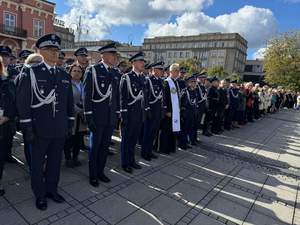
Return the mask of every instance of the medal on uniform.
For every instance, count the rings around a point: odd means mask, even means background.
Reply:
[[[101,83],[101,87],[103,88],[105,86],[104,83]]]
[[[45,92],[43,88],[40,89],[41,94],[44,94]]]
[[[172,88],[171,89],[171,93],[173,94],[177,92],[175,91],[177,91],[175,87],[174,87]]]

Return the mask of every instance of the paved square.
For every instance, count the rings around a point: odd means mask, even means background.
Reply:
[[[119,142],[111,147],[116,154],[108,158],[106,173],[112,180],[109,184],[100,183],[100,187],[96,188],[89,186],[87,152],[80,152],[81,167],[70,169],[62,165],[59,190],[68,202],[58,205],[49,199],[48,203],[48,210],[44,212],[38,211],[35,207],[35,200],[31,191],[30,178],[23,154],[23,148],[18,135],[14,145],[14,154],[22,164],[7,164],[5,168],[4,183],[6,194],[0,198],[0,225],[46,225],[50,224],[61,225],[110,225],[114,224],[127,225],[168,225],[172,224],[183,225],[277,225],[300,224],[300,212],[299,208],[300,198],[299,188],[300,140],[300,116],[298,112],[287,110],[267,117],[244,128],[238,129],[211,137],[199,136],[202,141],[200,145],[186,151],[179,151],[175,154],[167,155],[159,155],[158,159],[147,162],[141,159],[139,149],[135,153],[139,163],[143,168],[129,175],[120,168]]]

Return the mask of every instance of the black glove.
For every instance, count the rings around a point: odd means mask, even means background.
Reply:
[[[87,119],[87,124],[90,131],[94,133],[96,130],[96,126],[93,119]]]
[[[23,132],[23,137],[26,142],[31,143],[35,140],[35,136],[33,131],[31,127],[27,127],[29,128],[23,129],[22,134]]]

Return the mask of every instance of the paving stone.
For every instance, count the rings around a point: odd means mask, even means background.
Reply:
[[[15,207],[18,211],[18,212],[22,214],[25,219],[31,223],[35,223],[44,219],[61,211],[68,208],[70,206],[66,203],[62,203],[60,204],[54,203],[55,202],[49,200],[48,203],[48,207],[46,211],[41,211],[36,208],[35,203],[35,199],[30,199],[25,201],[24,201],[15,205]]]
[[[72,214],[59,220],[54,223],[51,224],[53,225],[93,225],[94,223],[90,221],[82,215],[80,213],[76,212]]]
[[[273,200],[268,200],[260,198],[259,197],[255,203],[254,208],[255,211],[265,215],[273,218],[276,220],[278,220],[288,224],[292,224],[293,213],[294,211],[294,207],[286,206],[282,205],[272,201]]]
[[[25,220],[12,208],[10,207],[6,208],[4,208],[0,210],[0,223],[4,225],[25,225],[27,224]]]
[[[0,210],[9,206],[9,204],[6,199],[5,199],[1,197],[0,198]]]
[[[82,175],[72,169],[64,168],[61,170],[60,177],[60,181],[59,185],[62,186],[68,185],[73,183],[77,181],[86,182],[86,180],[85,176]]]
[[[252,210],[249,214],[245,222],[244,221],[244,225],[257,225],[255,224],[264,225],[288,225],[288,223],[285,223],[279,220],[277,220],[269,216],[263,214],[255,210]]]
[[[146,186],[142,184],[136,183],[134,184],[133,184],[124,189],[120,190],[121,191],[117,192],[125,198],[135,203],[140,206],[143,205],[159,195],[160,193],[156,191],[152,188],[150,186]]]
[[[33,197],[33,194],[31,188],[30,180],[23,180],[20,182],[14,182],[11,184],[7,185],[5,196],[5,197],[11,204],[15,204],[31,198]]]
[[[19,167],[14,164],[9,164],[8,162],[5,166],[5,170],[3,172],[3,184],[11,182],[17,179],[28,177],[28,173],[26,171]]]
[[[189,209],[188,207],[184,205],[165,196],[159,196],[159,197],[155,199],[144,207],[145,210],[157,216],[161,220],[166,221],[171,224],[174,224],[179,221],[179,219],[185,215]]]
[[[168,192],[174,195],[187,201],[191,202],[195,204],[199,201],[206,195],[208,191],[197,186],[191,184],[186,181],[183,181],[176,185],[171,188]]]
[[[206,208],[211,211],[211,212],[217,216],[220,216],[237,223],[239,224],[243,222],[243,221],[246,217],[248,212],[251,205],[249,202],[249,207],[245,207],[244,204],[240,204],[239,202],[229,200],[226,198],[219,196],[217,196],[210,202]]]
[[[206,190],[211,190],[218,182],[218,180],[216,180],[212,177],[204,176],[200,174],[194,173],[184,180],[191,184],[199,187]]]
[[[192,220],[192,222],[188,225],[224,225],[224,224],[208,216],[203,214],[199,214],[196,218]]]
[[[79,181],[66,186],[62,187],[63,190],[79,201],[81,201],[85,200],[102,192],[106,190],[106,188],[101,185],[100,186],[96,188],[91,186],[88,182],[88,180],[84,180],[86,181]]]
[[[164,174],[160,172],[157,172],[151,175],[147,176],[147,180],[152,183],[164,189],[168,189],[169,188],[173,185],[180,181],[181,180],[177,178],[169,175]]]
[[[190,173],[191,175],[191,171],[183,168],[181,168],[176,165],[172,165],[165,167],[161,170],[164,172],[168,174],[182,179],[183,178],[189,175]]]
[[[138,208],[126,200],[115,194],[112,195],[105,198],[100,201],[98,201],[89,206],[89,210],[90,209],[105,220],[112,224],[116,223],[134,211],[138,209]]]

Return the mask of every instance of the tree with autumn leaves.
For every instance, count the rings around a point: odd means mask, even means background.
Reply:
[[[276,86],[282,86],[286,89],[288,89],[296,91],[300,91],[300,33],[286,33],[270,40],[264,54],[264,60],[265,80],[268,84]]]

